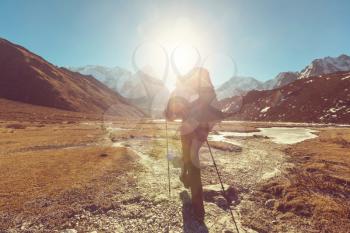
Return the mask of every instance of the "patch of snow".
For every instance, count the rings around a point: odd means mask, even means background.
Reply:
[[[335,113],[344,108],[346,108],[346,106],[341,106],[337,108],[332,108],[328,109],[328,112]]]
[[[263,113],[267,112],[270,108],[269,106],[267,107],[266,107],[260,110],[262,111],[259,112]]]
[[[229,104],[221,111],[225,112],[228,112],[230,110],[234,103],[233,102]]]
[[[335,108],[331,108],[327,111],[334,113],[337,111]]]

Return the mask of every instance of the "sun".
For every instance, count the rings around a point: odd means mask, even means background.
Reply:
[[[149,66],[156,71],[156,77],[160,79],[165,80],[165,84],[170,90],[174,89],[177,77],[181,76],[186,74],[194,68],[202,65],[203,59],[210,49],[208,41],[208,36],[204,33],[200,25],[193,23],[192,19],[179,17],[175,19],[160,21],[157,22],[148,26],[149,27],[143,26],[143,32],[147,32],[145,38],[154,45],[151,49],[143,52],[143,64],[139,66]],[[164,50],[167,56],[164,56]],[[159,47],[157,49],[153,47]]]
[[[178,76],[183,76],[194,68],[200,66],[201,60],[200,52],[198,50],[195,46],[186,43],[182,43],[173,49],[170,59],[170,61],[174,74]]]

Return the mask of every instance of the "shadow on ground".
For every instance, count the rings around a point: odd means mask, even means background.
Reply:
[[[182,205],[183,225],[183,231],[186,233],[194,233],[192,232],[199,233],[207,233],[209,232],[207,227],[204,222],[200,222],[196,220],[193,213],[191,201],[190,197],[187,191],[184,191],[180,193],[180,197],[182,201]]]

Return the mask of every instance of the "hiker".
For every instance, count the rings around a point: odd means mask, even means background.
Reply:
[[[165,111],[165,116],[167,120],[182,119],[180,128],[182,148],[182,160],[183,164],[180,179],[186,188],[190,187],[191,191],[193,210],[198,220],[203,221],[205,214],[203,200],[203,191],[201,179],[199,156],[199,151],[204,142],[206,142],[209,133],[212,129],[215,123],[219,122],[225,115],[214,107],[217,101],[215,91],[209,76],[209,72],[202,68],[196,68],[185,76],[178,78],[175,89],[169,99],[167,107]]]

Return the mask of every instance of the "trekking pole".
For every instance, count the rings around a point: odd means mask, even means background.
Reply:
[[[207,145],[209,149],[210,154],[217,174],[221,185],[222,190],[222,194],[224,198],[225,198],[227,202],[227,206],[230,211],[231,216],[236,228],[236,231],[239,233],[238,227],[233,214],[232,210],[230,206],[229,201],[225,194],[225,190],[223,184],[219,171],[212,153],[211,148],[209,144],[208,140],[206,140]]]
[[[168,133],[168,126],[167,119],[165,119],[165,124],[166,138],[166,142],[167,152],[166,150],[167,156],[166,155],[167,159],[167,163],[168,177],[168,183],[169,195],[169,199],[171,196],[171,190],[170,171],[169,154],[169,150]]]

